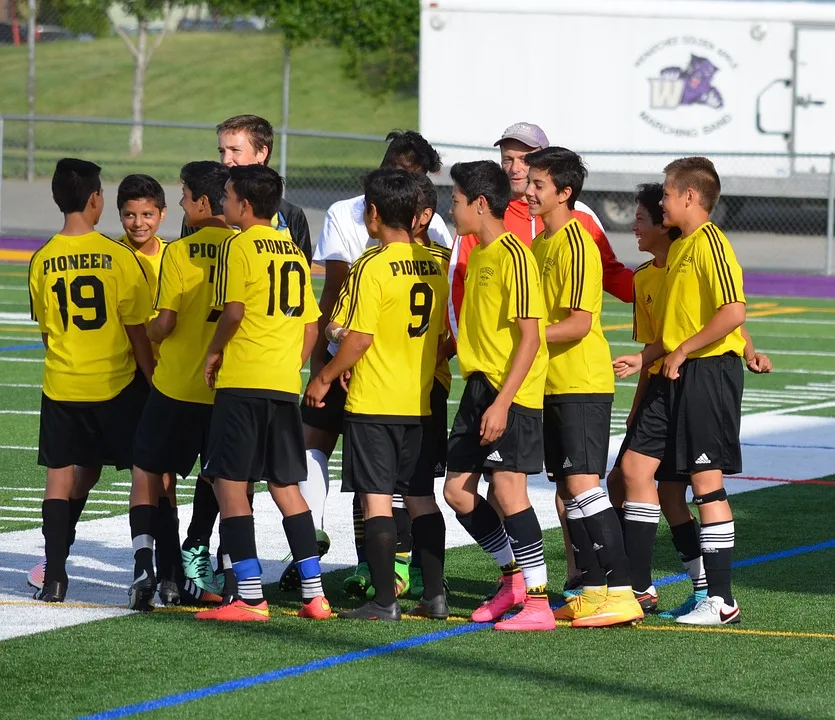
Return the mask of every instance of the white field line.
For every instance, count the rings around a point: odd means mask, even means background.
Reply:
[[[40,510],[36,508],[22,508],[15,506],[4,506],[0,505],[0,510],[11,512],[19,512],[24,513],[35,514],[35,519],[39,519],[41,515]]]
[[[41,358],[22,358],[12,357],[0,356],[0,362],[11,362],[34,363],[43,363],[45,359]]]
[[[0,383],[0,387],[9,388],[34,388],[41,389],[43,384],[37,384],[15,383]]]
[[[18,446],[4,445],[0,445],[0,450],[6,450],[29,451],[36,451],[40,448],[31,446]]]
[[[39,415],[41,411],[35,410],[0,410],[0,414],[11,415]]]

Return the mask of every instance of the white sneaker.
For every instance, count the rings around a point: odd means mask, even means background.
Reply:
[[[691,612],[676,618],[676,622],[689,625],[711,626],[740,623],[740,610],[735,600],[731,606],[725,604],[721,596],[705,597],[699,601]]]

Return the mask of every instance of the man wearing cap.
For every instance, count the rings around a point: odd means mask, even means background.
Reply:
[[[499,140],[493,144],[501,150],[501,164],[510,181],[512,197],[504,216],[504,226],[530,248],[533,238],[544,229],[541,218],[530,215],[525,193],[528,183],[528,166],[524,160],[526,154],[550,145],[543,130],[537,125],[525,122],[519,122],[507,128]],[[603,270],[603,289],[624,302],[631,303],[633,299],[632,270],[626,267],[616,258],[600,222],[594,212],[584,203],[576,201],[572,214],[591,235],[600,251]],[[464,283],[469,253],[479,243],[474,235],[456,236],[453,242],[449,271],[450,291],[448,302],[448,319],[453,338],[457,338],[459,317],[464,291]],[[573,554],[569,550],[566,554],[568,576],[567,589],[576,585],[580,578],[574,562]],[[558,500],[557,510],[560,517],[567,550],[572,547],[567,533],[563,506]]]

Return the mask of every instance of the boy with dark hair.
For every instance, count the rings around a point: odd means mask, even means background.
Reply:
[[[675,619],[681,624],[716,625],[740,622],[740,613],[731,591],[731,570],[735,528],[722,477],[742,471],[739,435],[743,379],[740,359],[747,345],[741,329],[745,316],[742,272],[729,241],[708,218],[720,194],[720,181],[711,161],[702,157],[678,159],[666,167],[662,203],[664,226],[680,228],[683,237],[673,242],[668,255],[663,297],[653,313],[658,322],[655,341],[638,354],[616,358],[613,364],[618,377],[627,377],[663,358],[658,380],[650,384],[635,416],[633,433],[621,463],[628,502],[651,496],[655,475],[665,457],[675,458],[675,471],[689,473],[701,521],[700,542],[707,584],[707,596],[690,612]],[[654,531],[641,539],[648,547],[654,540]]]
[[[471,252],[459,327],[458,352],[462,376],[467,382],[449,439],[444,496],[464,528],[502,569],[502,584],[496,595],[483,603],[471,616],[475,622],[495,622],[517,604],[524,603],[522,612],[495,625],[496,630],[551,630],[556,626],[546,593],[547,572],[544,560],[541,528],[527,495],[527,475],[540,472],[543,464],[542,404],[548,357],[544,341],[544,307],[535,260],[529,249],[505,229],[502,219],[510,198],[510,182],[500,166],[492,161],[456,163],[450,171],[454,182],[451,214],[458,234],[474,233],[480,244]],[[505,518],[503,522],[492,506],[477,493],[480,475],[490,477],[496,502]]]
[[[545,467],[566,507],[567,522],[577,567],[583,574],[582,592],[553,613],[557,620],[571,620],[578,627],[585,617],[597,611],[622,624],[639,620],[644,616],[632,593],[627,560],[618,518],[599,482],[606,470],[614,385],[609,348],[599,323],[602,306],[602,262],[593,239],[571,214],[587,173],[579,155],[562,147],[550,147],[525,155],[529,181],[526,194],[531,214],[542,218],[545,230],[532,241],[544,292],[546,319],[545,336],[549,357],[544,399]]]
[[[104,209],[99,165],[69,157],[58,161],[52,181],[53,198],[65,217],[63,229],[33,255],[29,268],[29,287],[32,318],[38,322],[46,350],[40,424],[38,463],[47,468],[46,490],[42,511],[46,553],[44,585],[36,598],[48,602],[63,602],[67,588],[66,562],[72,530],[81,512],[70,501],[76,465],[98,478],[104,464],[123,469],[132,466],[132,441],[147,393],[146,381],[137,374],[137,365],[149,382],[155,364],[144,326],[151,311],[150,291],[145,274],[133,250],[94,231]]]
[[[394,564],[397,547],[397,530],[392,510],[393,494],[426,496],[425,479],[415,474],[421,447],[423,418],[431,416],[430,399],[439,341],[444,330],[444,318],[448,289],[447,279],[431,251],[411,241],[420,191],[414,174],[401,169],[380,168],[365,179],[365,219],[369,236],[381,244],[367,252],[354,264],[343,292],[350,297],[343,317],[334,318],[345,335],[334,358],[311,380],[305,393],[306,405],[320,407],[332,384],[351,371],[345,409],[342,491],[359,493],[363,510],[365,547],[376,598],[356,610],[341,612],[339,618],[398,621],[402,614],[396,598]],[[434,594],[425,604],[427,612],[437,611],[437,616],[448,616],[442,583],[443,561],[430,563],[435,572],[424,577]]]
[[[204,381],[202,357],[194,350],[208,347],[219,315],[212,307],[219,247],[233,232],[226,224],[222,212],[222,202],[229,173],[226,167],[217,162],[202,161],[185,164],[180,174],[183,185],[181,204],[190,227],[199,228],[186,239],[167,245],[164,251],[155,303],[157,317],[151,321],[148,331],[151,340],[160,343],[159,360],[152,379],[152,388],[136,433],[130,511],[130,521],[135,561],[134,582],[130,590],[130,608],[150,611],[158,580],[162,603],[180,602],[180,587],[189,600],[221,602],[219,589],[204,586],[198,578],[184,578],[177,532],[165,534],[167,528],[158,522],[163,499],[163,475],[170,475],[175,485],[177,473],[184,477],[190,473],[198,456],[205,461],[214,394]],[[168,547],[154,570],[152,552],[155,544]],[[188,548],[196,547],[194,538],[188,538]]]
[[[301,579],[303,603],[299,616],[323,620],[332,614],[323,591],[313,518],[297,486],[306,473],[300,411],[301,369],[315,343],[319,312],[312,292],[309,268],[301,250],[292,242],[288,231],[271,228],[271,212],[279,204],[282,181],[275,171],[261,165],[231,166],[223,205],[225,221],[240,228],[242,232],[225,240],[220,247],[214,305],[223,309],[208,349],[204,372],[208,386],[216,392],[203,475],[213,480],[221,515],[221,540],[237,581],[237,594],[221,607],[196,614],[199,619],[235,621],[267,621],[270,613],[263,595],[251,507],[247,492],[248,483],[264,480],[283,517],[284,528]]]

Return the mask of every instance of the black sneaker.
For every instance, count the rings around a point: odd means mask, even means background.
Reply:
[[[412,617],[419,617],[440,620],[446,620],[449,616],[449,609],[445,594],[441,594],[433,598],[429,599],[421,597],[417,605],[406,614]]]
[[[370,601],[359,608],[352,610],[346,610],[339,613],[337,618],[344,619],[370,620],[389,621],[401,621],[401,609],[399,603],[395,602],[388,606],[383,606],[374,601]]]
[[[50,583],[45,583],[42,589],[34,594],[33,598],[40,601],[48,603],[63,603],[65,599],[67,588],[67,582],[55,581],[48,582]]]
[[[172,580],[160,580],[157,591],[159,595],[160,601],[163,606],[178,606],[182,604],[182,600],[180,590],[176,582]]]
[[[128,591],[129,597],[128,608],[142,612],[149,612],[153,610],[154,606],[153,602],[156,591],[157,582],[153,575],[149,576],[147,571],[143,571],[141,576],[135,579]]]

